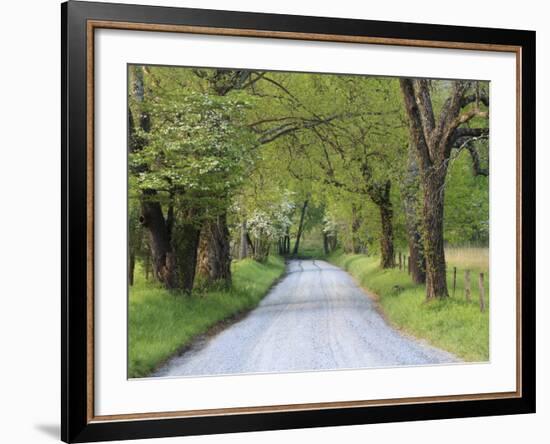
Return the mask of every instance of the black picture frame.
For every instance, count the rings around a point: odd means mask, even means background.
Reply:
[[[528,413],[535,411],[535,32],[511,30],[283,15],[70,1],[61,5],[62,102],[62,276],[62,332],[61,437],[64,442],[82,442],[300,428]],[[90,416],[89,375],[90,371],[89,342],[94,330],[87,298],[89,290],[89,183],[87,179],[89,173],[87,120],[89,116],[87,105],[87,33],[89,20],[148,24],[177,25],[272,32],[376,38],[448,43],[457,42],[490,45],[510,45],[520,48],[521,110],[530,117],[521,120],[521,136],[519,144],[521,226],[520,291],[522,295],[520,308],[521,395],[509,398],[411,403],[285,411],[240,413],[225,415],[96,421]]]

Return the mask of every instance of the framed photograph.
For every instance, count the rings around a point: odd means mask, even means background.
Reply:
[[[62,5],[62,440],[80,442],[526,413],[535,412],[535,32],[527,31],[68,1]]]

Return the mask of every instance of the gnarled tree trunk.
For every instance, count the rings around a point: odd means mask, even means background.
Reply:
[[[420,225],[415,225],[411,227],[407,226],[408,245],[409,249],[411,278],[415,284],[424,284],[426,281],[426,262],[424,254],[424,248],[420,229]]]
[[[411,276],[414,283],[419,284],[424,284],[426,280],[426,263],[424,253],[423,239],[421,234],[422,228],[422,224],[419,213],[421,206],[418,196],[419,190],[419,174],[418,165],[416,159],[416,154],[413,146],[409,146],[408,155],[409,155],[407,171],[401,192],[403,197],[403,205],[406,221],[407,234],[409,251]]]
[[[197,256],[196,267],[196,273],[200,280],[206,282],[210,281],[210,269],[208,257],[209,252],[208,249],[208,231],[205,224],[203,227],[200,233]]]
[[[423,210],[425,245],[426,269],[426,296],[428,300],[438,297],[447,297],[448,293],[446,277],[446,269],[443,232],[444,199],[445,171],[435,171],[431,174],[428,174],[423,182],[424,194],[424,205]]]
[[[225,285],[231,285],[231,265],[230,242],[230,236],[227,224],[226,215],[222,213],[213,223],[209,224],[210,229],[209,246],[210,277],[214,281],[221,282]]]
[[[424,195],[423,212],[423,229],[426,264],[426,296],[428,300],[435,298],[443,298],[448,296],[443,235],[444,192],[446,174],[451,151],[458,140],[462,141],[466,137],[471,137],[489,134],[487,128],[461,127],[476,117],[488,118],[488,112],[480,110],[480,104],[489,105],[489,100],[487,96],[478,93],[467,95],[466,93],[472,82],[464,81],[453,81],[449,96],[443,104],[437,118],[434,112],[430,92],[429,80],[423,79],[414,79],[400,78],[400,84],[409,121],[410,140],[416,151]],[[476,105],[465,110],[471,103]]]
[[[149,243],[152,259],[153,272],[156,279],[162,283],[169,289],[177,288],[177,276],[175,256],[172,249],[170,236],[160,203],[150,199],[152,192],[148,192],[149,198],[142,200],[141,207],[142,215],[141,213],[140,221],[147,230],[149,238]]]
[[[231,262],[230,237],[225,214],[222,214],[211,220],[205,222],[201,231],[197,271],[203,279],[210,283],[217,283],[226,286],[231,286]]]
[[[173,226],[173,242],[177,244],[177,263],[179,288],[189,293],[193,290],[196,272],[197,255],[200,231],[190,218],[182,218]]]
[[[146,229],[149,240],[149,249],[151,254],[153,273],[156,279],[169,289],[177,288],[178,284],[176,265],[176,260],[171,243],[171,230],[172,220],[170,213],[167,221],[164,217],[161,205],[157,198],[157,190],[150,189],[142,191],[141,202],[141,211],[140,222]],[[131,110],[128,110],[129,138],[129,152],[137,152],[144,148],[145,140],[137,134],[135,122]],[[133,93],[138,103],[144,102],[143,68],[136,68],[133,86]],[[146,133],[150,131],[150,115],[141,109],[138,113],[137,124],[142,131]],[[132,173],[138,173],[147,169],[146,165],[133,166]]]

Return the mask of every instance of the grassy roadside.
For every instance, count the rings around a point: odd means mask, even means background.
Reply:
[[[266,263],[262,264],[249,259],[232,263],[233,285],[230,290],[198,293],[188,296],[168,291],[156,284],[145,280],[142,273],[136,270],[135,284],[130,289],[128,315],[128,378],[145,377],[161,363],[193,340],[196,336],[206,332],[209,328],[221,321],[237,314],[255,307],[273,284],[284,273],[284,263],[282,258],[271,255]]]
[[[475,264],[466,267],[472,271],[472,302],[467,302],[464,297],[463,282],[465,259],[449,260],[447,277],[450,289],[452,285],[452,267],[457,266],[457,286],[455,296],[439,301],[425,303],[425,286],[413,284],[406,271],[399,271],[399,269],[383,270],[379,267],[379,258],[362,255],[335,254],[328,257],[329,261],[349,272],[358,281],[361,286],[377,295],[379,304],[391,324],[407,333],[426,340],[431,344],[455,354],[463,360],[472,362],[487,361],[489,357],[489,277],[486,273],[485,288],[487,310],[481,314],[478,303],[479,293],[477,279],[479,271],[487,272],[486,267],[481,264]]]

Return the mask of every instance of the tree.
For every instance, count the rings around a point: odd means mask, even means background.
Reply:
[[[225,286],[231,286],[231,263],[230,236],[227,224],[227,208],[204,220],[201,232],[198,271],[200,275],[210,283],[216,282]],[[199,69],[194,71],[198,77],[205,80],[208,90],[219,97],[224,97],[231,92],[251,85],[255,80],[251,78],[252,72],[247,70],[237,70],[217,69],[213,70]],[[219,126],[231,125],[229,113],[224,116],[228,120],[219,122]]]
[[[271,244],[276,240],[280,241],[288,231],[291,224],[291,215],[294,210],[294,203],[289,199],[290,193],[284,192],[270,201],[264,201],[264,205],[258,206],[247,221],[247,225],[253,238],[253,256],[255,260],[262,262],[266,260],[269,254]]]
[[[139,195],[141,210],[139,221],[146,230],[149,238],[149,245],[153,261],[153,272],[156,278],[168,288],[173,288],[177,286],[176,277],[175,257],[172,249],[170,235],[170,223],[166,221],[155,189],[148,186],[143,186]],[[133,81],[131,98],[134,103],[134,108],[137,115],[137,125],[134,119],[131,107],[128,111],[129,127],[129,154],[130,158],[141,155],[147,144],[147,136],[151,129],[151,117],[144,104],[145,98],[144,67],[133,67]],[[150,170],[147,161],[130,161],[129,167],[130,173],[134,177],[145,174]]]
[[[409,145],[408,152],[408,163],[404,179],[402,183],[401,190],[403,198],[403,209],[405,214],[407,235],[407,241],[409,250],[410,264],[410,269],[412,280],[417,284],[424,284],[426,280],[426,262],[424,254],[423,238],[422,233],[422,225],[420,217],[420,212],[421,208],[419,196],[419,173],[415,150],[414,146]]]
[[[229,240],[230,236],[227,224],[227,214],[223,212],[212,219],[208,219],[202,226],[199,247],[198,273],[211,284],[216,283],[226,287],[231,285],[231,259],[230,244]]]
[[[264,261],[274,250],[283,255],[298,255],[306,232],[309,241],[317,236],[326,254],[340,245],[348,252],[379,255],[382,268],[395,267],[394,251],[408,244],[413,279],[417,284],[427,280],[429,299],[446,293],[443,242],[487,242],[488,224],[488,155],[486,113],[488,102],[485,83],[436,81],[300,73],[261,72],[244,70],[204,69],[132,66],[130,70],[129,122],[129,194],[133,213],[130,219],[129,278],[131,283],[135,261],[151,257],[154,277],[168,288],[192,291],[197,273],[204,282],[231,285],[231,262],[234,257]]]
[[[242,180],[242,167],[250,161],[251,139],[247,128],[240,124],[246,104],[240,99],[206,93],[196,93],[196,86],[192,83],[195,78],[186,71],[178,71],[176,75],[167,68],[148,68],[148,81],[154,91],[148,96],[131,95],[130,118],[134,109],[144,109],[147,116],[147,128],[130,126],[132,131],[130,157],[131,187],[137,190],[142,199],[142,224],[148,229],[156,277],[168,288],[178,288],[188,292],[193,289],[200,232],[222,242],[212,242],[208,250],[214,253],[207,263],[214,277],[230,283],[230,260],[228,244],[224,242],[228,232],[224,225],[231,192]],[[136,80],[143,86],[143,67],[134,67]],[[139,150],[134,142],[139,141]],[[145,89],[141,86],[137,90]]]
[[[443,102],[437,119],[430,91],[430,82],[425,79],[414,79],[402,78],[400,84],[409,121],[410,138],[416,150],[423,190],[423,223],[424,249],[426,260],[426,296],[428,300],[448,296],[444,247],[444,206],[445,182],[451,151],[459,141],[465,138],[478,137],[489,133],[487,127],[472,128],[464,126],[476,118],[486,118],[489,112],[482,109],[482,105],[488,106],[489,100],[487,95],[479,89],[479,84],[467,81],[453,81],[449,87],[448,98]]]
[[[404,135],[399,118],[398,86],[396,82],[372,78],[355,78],[351,81],[343,76],[332,80],[331,93],[341,95],[344,99],[331,98],[350,111],[346,120],[312,130],[321,143],[322,151],[318,161],[323,171],[323,180],[332,185],[344,189],[353,194],[364,195],[377,206],[380,223],[380,251],[382,268],[390,268],[395,266],[394,253],[394,233],[393,226],[394,212],[392,198],[392,179],[398,175],[401,158],[401,147],[404,141]]]
[[[463,244],[481,246],[488,245],[489,239],[489,177],[482,174],[473,174],[472,159],[468,150],[455,149],[449,165],[446,181],[445,208],[445,238],[446,244],[459,245]],[[479,157],[480,167],[487,172],[488,156],[488,145],[485,140],[476,142],[476,151]]]

